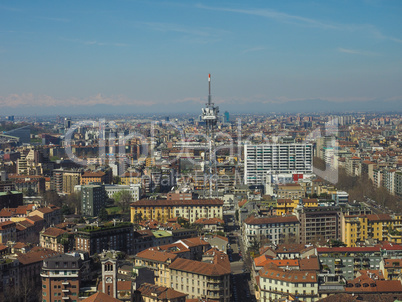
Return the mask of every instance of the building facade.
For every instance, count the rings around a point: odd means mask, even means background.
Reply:
[[[246,184],[263,184],[264,180],[264,176],[267,172],[286,173],[300,172],[301,173],[312,173],[313,148],[311,144],[303,144],[294,143],[290,144],[276,144],[244,145],[244,160],[245,164],[244,173],[244,179]]]
[[[131,223],[125,222],[120,223],[109,223],[102,225],[89,225],[83,228],[75,230],[75,249],[88,252],[90,256],[96,253],[100,253],[104,250],[118,250],[132,255],[133,249],[133,227]]]
[[[44,260],[41,273],[42,283],[42,302],[53,302],[66,301],[77,302],[79,301],[80,279],[80,257],[76,257],[63,254]]]
[[[243,229],[243,238],[245,246],[249,246],[255,241],[259,242],[265,240],[270,243],[279,244],[286,243],[293,243],[299,241],[300,224],[298,219],[294,214],[289,216],[257,217],[252,216],[244,220]]]
[[[191,224],[198,219],[203,218],[211,218],[216,217],[222,219],[223,217],[223,201],[216,199],[198,199],[196,200],[140,200],[131,204],[131,220],[133,223],[139,220],[155,219],[160,222],[167,222],[168,219],[178,217],[188,219]]]

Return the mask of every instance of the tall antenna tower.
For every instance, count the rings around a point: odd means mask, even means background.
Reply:
[[[212,198],[213,196],[212,180],[214,175],[216,175],[216,166],[215,143],[215,139],[214,135],[218,118],[219,111],[219,107],[214,105],[211,101],[212,97],[211,96],[211,76],[209,73],[208,78],[208,89],[209,87],[208,101],[205,108],[202,108],[202,120],[204,120],[206,125],[206,130],[207,140],[209,145],[208,168],[204,163],[204,172],[208,171],[209,187],[209,198]],[[215,191],[217,186],[215,182]]]

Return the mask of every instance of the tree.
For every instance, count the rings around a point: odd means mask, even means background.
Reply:
[[[80,193],[72,193],[64,197],[63,203],[67,205],[70,209],[72,213],[75,213],[80,214],[81,212],[81,197]]]
[[[108,214],[105,208],[103,208],[105,207],[101,208],[98,214],[98,218],[102,221],[106,221],[108,218]]]
[[[35,196],[37,195],[35,191],[30,187],[26,190],[23,190],[24,197],[25,196]]]
[[[132,197],[130,191],[124,190],[118,192],[113,195],[113,198],[119,207],[120,206],[122,209],[123,213],[127,213],[130,208],[130,204],[132,201]]]
[[[47,206],[51,204],[62,207],[61,206],[61,198],[56,191],[47,191],[41,196],[43,197],[42,200],[45,206]]]
[[[134,216],[134,223],[138,223],[137,224],[141,222],[142,220],[143,222],[142,212],[138,213],[137,212]]]
[[[121,177],[119,176],[113,176],[113,183],[116,184],[120,184],[121,180]]]
[[[346,247],[347,245],[341,241],[337,240],[331,240],[330,243],[332,247]]]

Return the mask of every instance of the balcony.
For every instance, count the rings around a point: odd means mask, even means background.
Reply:
[[[68,281],[64,281],[63,280],[62,285],[69,285],[69,282]]]
[[[65,300],[69,300],[71,298],[67,296],[63,296],[62,299]]]
[[[67,293],[71,290],[67,289],[62,289],[63,294],[64,293]]]

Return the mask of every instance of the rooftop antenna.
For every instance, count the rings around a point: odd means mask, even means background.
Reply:
[[[211,74],[208,75],[208,87],[209,91],[208,98],[208,103],[206,103],[206,107],[202,109],[202,120],[204,120],[206,125],[206,133],[209,146],[209,157],[208,170],[204,163],[204,176],[208,171],[209,187],[209,198],[213,198],[213,192],[212,179],[215,174],[216,176],[216,159],[215,140],[214,133],[216,126],[218,118],[219,111],[219,107],[214,105],[211,101],[212,97],[211,96]],[[217,189],[217,185],[215,182],[215,192]],[[204,197],[205,195],[205,187],[204,189]]]

